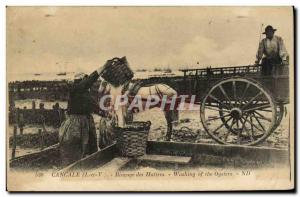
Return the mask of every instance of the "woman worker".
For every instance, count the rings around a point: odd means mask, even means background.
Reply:
[[[106,64],[95,71],[88,76],[83,73],[78,73],[75,75],[74,82],[71,87],[69,92],[68,109],[68,115],[66,119],[62,124],[59,130],[60,153],[61,163],[64,166],[68,165],[88,155],[97,151],[97,144],[95,124],[91,113],[99,109],[96,101],[92,97],[90,93],[90,89],[94,82],[96,82],[102,71],[109,63],[107,60]]]

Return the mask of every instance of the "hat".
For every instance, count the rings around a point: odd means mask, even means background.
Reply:
[[[86,74],[82,72],[79,72],[74,75],[74,80],[76,80],[84,78]]]
[[[274,32],[278,29],[274,29],[271,25],[269,25],[265,28],[265,32],[262,33],[265,34],[266,34],[267,31],[273,31]]]

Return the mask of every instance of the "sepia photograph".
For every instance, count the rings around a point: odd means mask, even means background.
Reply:
[[[6,6],[6,187],[8,192],[41,191],[121,191],[138,192],[213,191],[253,191],[294,190],[295,182],[295,71],[295,8],[290,6],[92,6]]]

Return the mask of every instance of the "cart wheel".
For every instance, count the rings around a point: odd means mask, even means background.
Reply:
[[[276,130],[277,128],[280,124],[284,114],[284,105],[282,104],[277,104],[277,106],[276,111],[277,109],[276,116],[276,123],[274,125],[273,130]],[[228,124],[223,116],[224,116],[223,110],[222,109],[222,105],[219,105],[219,114],[221,118],[221,120],[224,124],[225,127],[233,133],[237,135],[238,133],[235,129],[231,128],[229,124]]]
[[[276,105],[272,96],[265,88],[256,81],[245,78],[235,77],[220,81],[212,87],[202,101],[200,115],[203,126],[210,136],[218,142],[224,144],[255,145],[263,141],[271,134],[281,116],[277,116]]]

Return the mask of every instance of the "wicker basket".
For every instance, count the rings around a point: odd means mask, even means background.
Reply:
[[[151,124],[150,120],[147,122],[133,122],[123,128],[117,127],[114,128],[117,136],[117,147],[121,156],[130,157],[136,157],[144,155],[146,152],[146,148],[148,135]]]
[[[126,57],[121,57],[123,58],[112,58],[114,59],[110,60],[110,63],[106,65],[101,74],[102,78],[103,78],[111,84],[116,87],[117,87],[124,84],[132,79],[134,75],[133,71],[131,70],[127,61]]]

